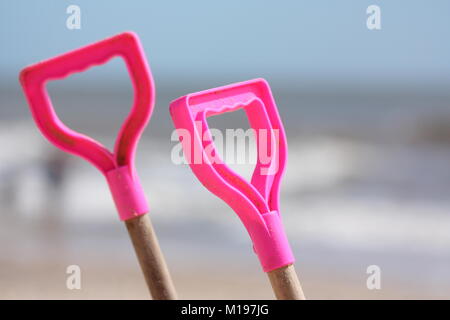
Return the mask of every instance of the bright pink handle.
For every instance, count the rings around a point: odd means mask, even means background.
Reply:
[[[269,131],[275,131],[280,135],[277,137],[278,149],[277,161],[278,169],[275,174],[261,174],[263,168],[271,165],[270,163],[264,164],[258,161],[252,179],[251,185],[257,189],[269,205],[270,210],[279,210],[279,186],[281,178],[284,172],[287,159],[287,144],[284,130],[268,83],[263,79],[256,79],[231,85],[190,94],[176,100],[171,103],[171,110],[175,110],[175,106],[179,103],[188,105],[191,116],[194,120],[202,122],[204,132],[208,132],[209,130],[206,118],[207,117],[244,108],[252,128],[256,130],[265,129]],[[225,177],[232,176],[232,180],[240,183],[240,188],[249,189],[241,181],[240,177],[233,172],[224,164],[215,166]],[[247,196],[253,198],[260,198],[250,190]],[[258,199],[256,205],[261,207],[260,199]],[[210,141],[204,141],[203,146],[207,145]]]
[[[20,81],[31,109],[34,120],[45,137],[58,147],[65,151],[81,157],[87,160],[97,167],[107,178],[122,221],[149,211],[134,169],[134,156],[138,141],[144,129],[150,118],[153,108],[155,95],[153,81],[144,53],[138,38],[134,33],[126,32],[25,68],[20,75]],[[46,88],[47,81],[64,78],[72,73],[83,71],[93,66],[105,63],[114,56],[119,56],[124,59],[134,88],[134,99],[132,108],[120,130],[112,153],[97,141],[73,130],[64,125],[56,115]],[[122,181],[135,191],[128,192],[128,196],[122,196],[123,193],[115,191],[124,187],[116,185]],[[111,178],[119,168],[127,168],[120,170],[120,177],[129,176],[124,180]]]
[[[205,187],[222,199],[236,212],[244,224],[253,242],[255,250],[265,271],[269,271],[293,263],[294,259],[282,226],[281,218],[279,214],[279,187],[281,178],[284,172],[287,156],[287,148],[285,135],[278,112],[269,87],[266,81],[262,79],[258,79],[195,93],[179,98],[171,103],[170,110],[173,121],[179,133],[184,152],[192,170]],[[276,141],[276,148],[268,148],[277,155],[276,159],[267,164],[258,161],[250,183],[230,169],[223,161],[215,162],[210,158],[210,154],[218,154],[217,150],[206,153],[206,149],[215,149],[206,119],[209,116],[240,109],[244,109],[250,122],[250,126],[258,132],[263,129],[270,133],[269,139],[270,145]],[[263,170],[273,165],[276,160],[277,171]],[[201,159],[195,159],[195,150],[201,150]],[[190,139],[184,137],[184,131],[188,131]],[[279,132],[277,137],[273,132]]]

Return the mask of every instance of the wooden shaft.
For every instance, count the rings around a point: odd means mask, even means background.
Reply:
[[[148,214],[145,214],[138,217],[124,221],[130,236],[143,273],[153,299],[158,300],[172,300],[177,299],[176,292],[161,250]]]
[[[267,272],[270,281],[275,295],[278,300],[305,300],[305,297],[295,270],[294,265],[290,265],[286,266]]]

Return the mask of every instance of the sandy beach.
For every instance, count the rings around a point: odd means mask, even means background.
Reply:
[[[118,222],[100,227],[90,227],[86,225],[60,225],[57,230],[38,224],[13,224],[8,233],[17,235],[16,241],[7,241],[3,236],[0,251],[0,299],[148,299],[149,295],[132,248],[124,228]],[[222,245],[218,244],[222,239],[219,233],[219,240],[207,245],[194,241],[178,242],[164,233],[167,226],[157,221],[163,235],[160,240],[181,299],[274,299],[273,294],[268,280],[247,244],[229,242]],[[446,287],[438,284],[431,287],[427,281],[408,281],[408,277],[400,277],[388,267],[382,278],[382,290],[368,290],[366,286],[366,275],[363,265],[370,260],[356,253],[344,252],[331,253],[317,247],[295,246],[297,258],[296,268],[308,299],[447,299]],[[69,290],[66,285],[67,277],[66,268],[74,263],[81,268],[81,290]],[[340,254],[342,259],[349,259],[348,264],[344,264],[337,259]],[[20,236],[27,234],[27,240]],[[356,256],[357,262],[350,260]]]

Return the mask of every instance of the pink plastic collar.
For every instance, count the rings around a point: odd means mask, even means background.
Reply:
[[[126,220],[144,214],[149,210],[145,196],[136,174],[134,166],[134,156],[139,138],[150,118],[153,108],[155,95],[153,81],[144,53],[138,38],[134,33],[126,32],[25,68],[20,74],[20,80],[34,119],[40,130],[46,138],[60,149],[83,158],[90,162],[104,174],[107,180],[121,220]],[[116,55],[124,58],[134,89],[134,101],[130,112],[120,130],[112,153],[100,143],[65,126],[56,115],[46,88],[47,81],[65,78],[72,73],[83,71],[95,65],[104,64]]]
[[[263,78],[243,82],[187,95],[172,102],[170,106],[170,111],[174,124],[178,131],[185,155],[194,173],[204,186],[227,203],[238,215],[248,231],[263,268],[267,272],[294,263],[294,258],[284,231],[279,211],[279,197],[280,181],[285,169],[287,157],[287,147],[285,133],[273,98],[268,84]],[[218,155],[210,134],[206,118],[213,115],[236,110],[241,108],[245,110],[251,127],[258,133],[261,128],[271,133],[268,144],[277,143],[277,148],[270,147],[273,153],[278,152],[277,157],[272,156],[270,162],[264,164],[259,157],[250,184],[234,172],[222,161],[212,161],[211,154],[217,159]],[[201,150],[201,161],[191,158],[194,150]],[[191,139],[184,139],[182,130],[188,130]],[[259,134],[255,134],[259,149]],[[272,133],[278,132],[277,139]],[[207,133],[205,138],[201,133]]]

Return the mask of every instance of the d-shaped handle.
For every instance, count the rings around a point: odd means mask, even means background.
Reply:
[[[193,126],[191,122],[195,121],[201,124],[201,129],[207,133],[209,129],[205,117],[233,111],[241,108],[245,109],[251,127],[258,132],[257,140],[259,140],[259,133],[266,134],[266,149],[272,154],[266,163],[261,162],[259,158],[254,172],[250,186],[239,176],[232,172],[224,163],[214,164],[215,169],[225,178],[230,177],[229,182],[246,193],[247,197],[252,199],[262,213],[272,210],[279,211],[279,192],[280,182],[285,169],[287,157],[287,143],[283,127],[268,83],[263,79],[252,80],[189,94],[172,102],[170,108],[171,114],[177,128],[189,128],[193,132],[198,131],[197,125]],[[205,141],[202,136],[200,141],[196,141],[196,137],[200,137],[198,134],[194,134],[191,142],[203,145],[211,141]],[[198,166],[194,163],[190,165],[202,178],[204,170],[197,170]],[[218,183],[222,181],[214,175],[209,175],[208,180],[213,176]],[[209,181],[203,184],[214,188]],[[261,197],[254,192],[253,188],[257,189]],[[262,208],[265,201],[269,208]],[[258,147],[263,144],[258,141]],[[197,149],[192,146],[193,151]]]
[[[30,66],[23,69],[20,75],[20,80],[35,120],[42,133],[56,146],[68,152],[79,156],[89,161],[105,174],[116,167],[128,165],[132,167],[137,142],[145,126],[150,118],[154,103],[154,89],[153,80],[144,54],[138,38],[134,33],[126,32],[42,62]],[[114,56],[119,56],[124,59],[134,88],[134,102],[129,114],[122,126],[115,144],[114,155],[98,142],[65,126],[60,120],[53,109],[52,103],[45,86],[47,81],[64,78],[73,73],[83,71],[93,66],[105,63]]]
[[[178,131],[185,155],[193,172],[206,188],[226,202],[239,216],[249,233],[254,245],[255,250],[262,264],[264,271],[270,271],[293,263],[294,259],[285,233],[282,224],[278,206],[279,184],[285,165],[287,151],[284,132],[269,86],[262,78],[186,95],[172,102],[170,106],[170,111],[174,124]],[[214,146],[206,119],[209,116],[236,110],[244,107],[247,114],[251,127],[257,131],[267,128],[266,134],[272,134],[273,129],[279,129],[279,138],[270,136],[270,141],[278,140],[279,166],[277,172],[269,172],[265,175],[258,170],[263,168],[263,163],[258,163],[254,172],[251,183],[233,171],[222,161],[216,162],[213,158],[217,153]]]

